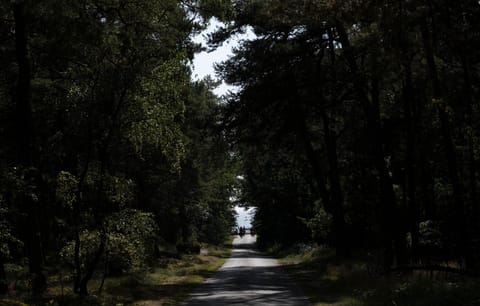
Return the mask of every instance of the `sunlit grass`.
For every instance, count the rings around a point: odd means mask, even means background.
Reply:
[[[202,282],[221,266],[230,253],[229,249],[225,247],[210,247],[208,250],[208,255],[185,255],[178,259],[170,259],[165,267],[157,267],[152,272],[147,274],[140,284],[133,287],[126,284],[113,285],[109,284],[105,284],[107,295],[123,296],[127,299],[134,305],[143,305],[147,306],[154,305],[177,305],[189,294],[194,287]]]
[[[21,302],[9,299],[0,299],[0,306],[26,306],[28,305]]]
[[[105,279],[102,292],[98,292],[101,282],[101,273],[97,273],[95,277],[89,283],[90,297],[80,299],[73,294],[71,277],[57,273],[49,274],[49,287],[41,304],[48,305],[136,305],[150,306],[157,305],[177,305],[186,298],[193,288],[210,276],[220,267],[231,254],[231,241],[227,242],[224,246],[207,246],[203,249],[201,255],[183,255],[178,258],[162,258],[161,263],[146,273],[135,275],[126,275],[118,277],[109,277]],[[19,297],[8,297],[9,300],[0,298],[0,305],[13,306],[27,305],[17,301]]]

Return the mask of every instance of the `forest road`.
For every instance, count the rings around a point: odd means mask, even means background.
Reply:
[[[246,235],[242,238],[238,237],[234,239],[233,246],[232,255],[218,271],[214,275],[199,286],[190,296],[183,305],[188,306],[201,306],[210,305],[214,306],[231,305],[296,305],[301,306],[310,304],[308,300],[294,283],[292,279],[283,271],[276,260],[265,255],[255,250],[256,237],[250,235]]]

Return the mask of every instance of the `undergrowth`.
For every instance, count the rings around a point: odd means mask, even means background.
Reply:
[[[478,278],[443,272],[409,272],[372,275],[368,270],[369,263],[365,252],[352,255],[352,259],[337,260],[333,249],[326,247],[300,244],[287,249],[275,246],[268,250],[271,254],[275,255],[294,278],[315,306],[324,305],[351,306],[384,306],[388,305],[397,306],[476,306],[480,305],[480,283]]]
[[[225,261],[230,256],[231,244],[227,243],[222,246],[206,246],[199,255],[185,255],[159,258],[157,263],[144,273],[131,274],[114,277],[106,277],[102,292],[98,291],[101,281],[101,270],[96,274],[89,284],[90,296],[82,297],[73,294],[71,287],[72,281],[71,276],[61,271],[52,271],[48,277],[49,286],[43,296],[34,299],[25,292],[26,288],[20,288],[4,297],[0,297],[0,306],[49,305],[56,306],[71,305],[75,306],[126,305],[140,305],[144,306],[159,305],[177,305],[190,293],[193,288],[215,272]]]

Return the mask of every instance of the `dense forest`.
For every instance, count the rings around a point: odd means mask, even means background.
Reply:
[[[477,1],[435,1],[425,0],[377,1],[367,0],[345,1],[234,1],[234,21],[211,37],[214,44],[251,26],[257,39],[245,42],[236,50],[234,56],[218,68],[220,75],[229,83],[240,86],[241,90],[227,99],[225,109],[225,127],[229,138],[241,157],[245,178],[242,182],[242,201],[257,208],[255,223],[261,244],[268,245],[277,243],[285,245],[311,241],[334,246],[339,257],[348,256],[358,249],[376,250],[377,260],[385,269],[415,266],[426,259],[436,262],[455,262],[458,269],[477,273],[479,266],[479,142],[479,81],[480,5]]]
[[[232,154],[220,129],[220,115],[219,101],[210,90],[216,85],[210,80],[191,82],[189,63],[200,47],[192,42],[191,35],[201,32],[212,13],[221,9],[207,2],[185,1],[64,1],[2,1],[0,5],[0,230],[0,294],[7,292],[7,274],[27,266],[32,293],[42,293],[48,285],[44,266],[64,266],[71,272],[73,291],[81,295],[88,294],[87,285],[96,270],[105,265],[109,274],[142,271],[165,246],[176,246],[179,251],[196,251],[200,242],[221,243],[228,237],[235,221],[230,196],[235,185],[236,157]]]
[[[469,274],[480,273],[480,101],[480,3],[475,0],[203,0],[75,0],[18,0],[0,2],[0,295],[8,292],[9,276],[25,273],[32,295],[42,294],[49,285],[45,267],[60,266],[70,273],[73,293],[88,295],[88,284],[95,273],[104,269],[104,277],[121,273],[142,273],[169,247],[179,252],[197,252],[201,243],[222,244],[235,224],[234,203],[256,208],[254,224],[260,246],[312,243],[334,247],[337,258],[348,258],[360,250],[370,250],[382,271],[426,267]],[[222,21],[224,26],[208,36],[210,50],[250,28],[256,37],[240,42],[230,59],[216,66],[219,77],[239,89],[221,98],[211,92],[218,84],[210,78],[192,82],[190,62],[202,48],[191,39],[205,28],[212,16]]]

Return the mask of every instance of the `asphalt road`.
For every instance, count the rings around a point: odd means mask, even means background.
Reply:
[[[282,270],[276,260],[265,255],[255,250],[254,247],[256,238],[246,234],[243,238],[236,237],[233,243],[232,255],[219,270],[215,273],[213,277],[207,280],[194,291],[184,305],[189,306],[201,306],[210,305],[214,306],[231,305],[310,305],[307,299],[300,290],[293,282]]]

